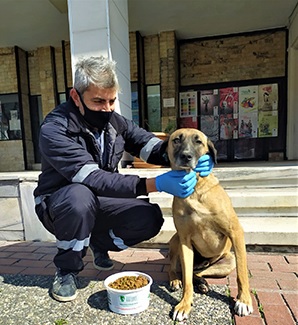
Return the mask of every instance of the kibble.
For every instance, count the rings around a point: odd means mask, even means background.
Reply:
[[[141,275],[137,276],[127,276],[121,277],[114,281],[109,284],[108,286],[114,289],[123,290],[132,290],[141,288],[147,285],[149,282],[147,278],[144,276]]]

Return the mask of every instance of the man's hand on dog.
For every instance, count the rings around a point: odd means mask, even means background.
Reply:
[[[209,175],[212,171],[214,163],[210,155],[206,154],[199,158],[197,165],[194,171],[189,172],[182,170],[172,170],[156,177],[156,187],[159,192],[163,191],[178,197],[182,198],[186,198],[194,192],[194,188],[197,182],[196,173],[199,173],[201,177],[205,177]]]
[[[157,176],[155,180],[156,184],[156,188],[159,192],[163,191],[178,197],[182,198],[186,198],[194,192],[194,188],[197,182],[196,172],[192,171],[188,172],[183,170],[172,170],[168,172]]]
[[[194,171],[200,174],[201,177],[205,177],[209,175],[211,173],[214,166],[214,164],[213,160],[211,156],[207,154],[205,154],[199,158],[198,163]]]

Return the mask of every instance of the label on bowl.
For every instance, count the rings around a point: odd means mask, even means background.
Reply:
[[[122,273],[115,274],[109,277],[105,280],[105,286],[107,290],[108,302],[110,310],[116,313],[123,314],[132,314],[141,312],[148,308],[149,304],[150,293],[150,289],[152,282],[151,277],[145,274],[138,272],[120,272]],[[138,289],[130,290],[119,290],[111,288],[108,285],[116,279],[122,276],[127,275],[139,275],[141,274],[147,277],[149,281],[148,285],[145,286]]]
[[[114,312],[122,314],[128,314],[137,313],[142,311],[146,309],[149,305],[149,294],[139,293],[136,295],[126,295],[128,294],[122,295],[109,292],[108,291],[108,296],[109,308]]]

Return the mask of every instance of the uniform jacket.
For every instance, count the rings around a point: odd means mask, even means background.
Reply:
[[[139,127],[133,122],[114,112],[106,127],[105,134],[104,148],[106,153],[104,161],[98,144],[93,133],[87,127],[78,109],[70,97],[69,101],[58,106],[46,116],[40,130],[39,147],[40,145],[42,171],[39,177],[38,185],[34,192],[34,197],[49,195],[62,187],[72,183],[81,183],[88,187],[98,196],[131,198],[146,194],[145,179],[134,175],[123,175],[118,173],[118,164],[122,157],[124,150],[132,155],[136,156],[149,163],[164,165],[168,165],[165,154],[166,144],[151,133]]]

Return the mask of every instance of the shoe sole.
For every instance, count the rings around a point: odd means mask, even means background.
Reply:
[[[60,302],[67,302],[75,300],[77,296],[77,292],[72,296],[66,297],[60,296],[52,292],[51,293],[52,297],[56,300]]]
[[[102,271],[108,271],[113,269],[114,267],[114,265],[113,265],[110,267],[106,268],[98,266],[93,262],[93,265],[95,269]]]
[[[95,258],[93,252],[91,248],[89,247],[93,260],[93,265],[95,269],[102,271],[108,271],[113,269],[114,267],[114,262],[113,265],[110,267],[106,268],[98,266],[94,263]]]

